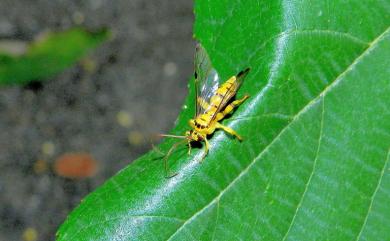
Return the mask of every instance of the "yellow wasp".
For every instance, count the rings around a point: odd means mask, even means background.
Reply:
[[[189,124],[192,130],[186,131],[184,136],[170,135],[161,134],[161,136],[186,139],[173,145],[165,157],[165,169],[168,174],[168,166],[167,159],[171,153],[176,147],[186,141],[188,145],[188,155],[191,151],[191,142],[205,142],[205,151],[201,160],[203,160],[208,153],[210,147],[207,136],[213,133],[217,129],[221,129],[234,136],[241,141],[243,139],[232,129],[219,123],[224,117],[233,111],[233,109],[243,103],[250,96],[246,95],[240,99],[229,102],[235,95],[245,77],[248,73],[250,69],[248,68],[231,77],[219,87],[219,82],[220,78],[217,72],[212,65],[208,55],[203,47],[199,43],[196,48],[195,57],[195,71],[194,75],[195,79],[196,97],[196,113],[194,119],[189,120]]]

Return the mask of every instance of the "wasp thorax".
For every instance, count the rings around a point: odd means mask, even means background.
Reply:
[[[189,123],[189,125],[193,128],[195,128],[195,120],[194,119],[190,119],[188,123]]]

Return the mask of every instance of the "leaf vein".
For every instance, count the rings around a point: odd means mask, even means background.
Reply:
[[[305,183],[305,188],[303,193],[294,213],[294,215],[291,221],[287,231],[284,236],[282,240],[285,241],[289,233],[295,222],[295,220],[300,209],[307,192],[308,188],[309,187],[315,172],[317,164],[319,153],[321,146],[323,134],[324,115],[325,111],[325,96],[322,101],[322,107],[321,120],[317,148],[312,167],[312,171],[311,172],[308,180],[306,184]]]
[[[281,32],[267,39],[256,49],[255,49],[249,57],[249,59],[251,59],[255,56],[257,56],[259,51],[263,49],[267,44],[275,39],[278,39],[284,37],[288,37],[295,34],[306,34],[310,33],[321,34],[326,34],[347,38],[359,44],[364,45],[369,45],[370,43],[365,41],[362,39],[347,32],[343,32],[329,29],[326,30],[322,29],[290,29]]]
[[[212,241],[214,240],[217,227],[218,223],[219,215],[220,203],[218,199],[217,206],[217,210],[216,219],[213,232],[212,237],[211,241],[212,239]]]
[[[375,199],[377,193],[379,189],[382,182],[383,177],[388,163],[390,158],[390,148],[386,156],[386,160],[385,161],[379,177],[378,182],[374,191],[371,197],[370,203],[361,228],[357,237],[356,236],[356,240],[360,240],[362,234],[365,227],[371,210],[372,210],[372,206]]]

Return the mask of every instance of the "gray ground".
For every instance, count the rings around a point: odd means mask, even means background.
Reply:
[[[90,29],[107,27],[115,33],[115,38],[102,46],[89,55],[89,60],[96,63],[95,71],[88,71],[79,64],[40,85],[36,84],[28,87],[14,86],[0,88],[0,240],[23,240],[22,235],[27,228],[35,228],[38,233],[38,240],[53,240],[57,227],[86,194],[93,190],[123,167],[149,149],[149,141],[130,144],[128,140],[128,133],[139,133],[147,137],[151,134],[165,132],[171,128],[187,92],[186,87],[188,77],[192,74],[192,60],[194,43],[192,39],[192,26],[193,22],[192,1],[126,0],[87,0],[83,1],[47,0],[1,0],[0,5],[0,39],[32,40],[36,35],[46,30],[62,30],[74,26],[78,23]],[[81,151],[90,152],[99,163],[99,172],[91,178],[80,180],[73,180],[60,177],[49,168],[56,158],[63,153]],[[133,123],[127,128],[118,124],[117,115],[118,111],[126,111],[133,119]],[[49,169],[41,172],[34,171],[34,163],[41,158],[48,163]],[[54,154],[45,154],[42,150],[42,144],[48,142],[54,144]]]

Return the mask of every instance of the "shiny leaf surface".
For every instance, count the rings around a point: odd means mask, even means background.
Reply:
[[[390,27],[389,1],[383,1],[261,1],[257,0],[239,1],[195,1],[195,36],[208,51],[215,67],[225,80],[247,66],[252,68],[237,95],[250,94],[250,98],[222,123],[233,128],[245,138],[241,143],[218,130],[212,137],[210,153],[202,163],[198,161],[204,149],[196,150],[188,157],[185,146],[170,157],[172,169],[180,173],[171,179],[164,178],[164,170],[156,152],[150,152],[123,170],[87,197],[70,215],[58,231],[58,240],[326,240],[385,240],[389,238],[390,210],[388,203],[390,196]],[[188,128],[186,123],[194,112],[194,95],[191,84],[188,98],[173,133],[181,134]],[[165,152],[174,142],[167,139],[160,147]]]

